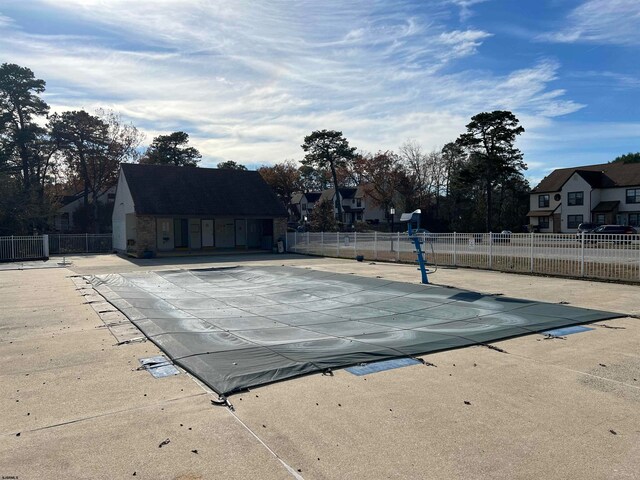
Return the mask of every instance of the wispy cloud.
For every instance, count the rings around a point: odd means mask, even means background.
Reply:
[[[9,26],[13,24],[13,19],[0,13],[0,27],[5,27]]]
[[[572,79],[576,79],[584,84],[600,88],[620,90],[640,90],[640,78],[633,75],[618,72],[589,70],[587,71],[577,71],[573,72],[569,75]]]
[[[489,0],[447,0],[452,4],[457,5],[460,9],[460,17],[461,21],[465,21],[469,19],[473,14],[471,7],[477,4],[483,3]]]
[[[587,0],[571,12],[566,20],[566,25],[558,31],[540,36],[543,40],[565,43],[586,42],[604,44],[631,45],[640,45],[640,2],[636,0]]]
[[[439,38],[444,45],[450,45],[452,48],[451,53],[456,57],[462,57],[476,53],[477,49],[481,45],[483,40],[491,36],[488,32],[473,30],[460,31],[456,30],[454,31],[442,33]]]
[[[312,130],[326,128],[342,130],[355,146],[370,151],[396,147],[407,138],[419,138],[429,150],[457,138],[472,114],[498,108],[511,110],[534,125],[579,110],[583,106],[567,98],[565,90],[553,87],[561,64],[548,60],[501,74],[467,68],[463,60],[478,54],[491,33],[478,28],[451,28],[445,21],[452,3],[468,10],[477,0],[455,0],[426,10],[420,0],[406,0],[390,3],[382,0],[328,1],[229,2],[150,0],[33,0],[44,16],[48,11],[91,27],[96,35],[53,35],[44,31],[23,31],[10,25],[0,26],[0,47],[7,60],[32,68],[38,77],[47,80],[47,100],[54,109],[109,107],[120,112],[147,133],[147,140],[160,133],[181,129],[187,131],[210,165],[229,158],[247,164],[278,162],[286,158],[301,158],[301,139]]]

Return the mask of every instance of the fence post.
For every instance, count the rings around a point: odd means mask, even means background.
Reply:
[[[584,256],[585,258],[584,243],[585,234],[583,231],[581,234],[581,274],[580,272],[581,277],[584,277]]]
[[[533,273],[534,271],[534,231],[530,232],[530,272]]]
[[[340,258],[340,243],[339,232],[340,231],[336,232],[336,257]]]
[[[377,231],[374,231],[374,260],[377,260]]]
[[[89,248],[88,233],[86,233],[85,236],[85,242],[86,252],[84,253],[89,253]]]
[[[324,256],[324,232],[325,231],[321,232],[321,255]]]
[[[400,232],[397,232],[397,253],[396,258],[399,263],[400,260]]]
[[[457,266],[457,244],[456,240],[457,240],[456,236],[456,232],[453,232],[453,265],[456,266]]]
[[[354,246],[354,253],[356,257],[357,255],[357,233],[358,232],[354,231],[354,243],[353,248]]]
[[[11,259],[14,260],[16,259],[15,254],[15,240],[13,234],[11,237]]]
[[[489,232],[489,269],[492,269],[492,263],[493,257],[492,259],[493,253],[493,237],[492,232]]]
[[[45,234],[42,235],[43,249],[43,255],[47,260],[49,257],[49,235]]]

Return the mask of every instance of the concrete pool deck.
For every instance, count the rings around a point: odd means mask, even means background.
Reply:
[[[226,265],[284,265],[417,283],[420,276],[413,266],[287,255],[261,255],[133,260],[109,255],[66,257],[73,263],[65,268],[0,271],[0,349],[3,422],[0,431],[0,475],[21,478],[134,478],[202,479],[223,478],[639,478],[640,451],[640,320],[628,317],[596,323],[593,330],[557,339],[534,335],[493,343],[506,353],[482,347],[471,347],[423,356],[432,366],[417,365],[358,377],[339,369],[331,376],[316,374],[258,388],[232,397],[236,412],[210,404],[214,396],[186,374],[159,379],[138,368],[138,359],[161,354],[151,342],[116,345],[113,336],[74,284],[70,276]],[[459,269],[442,269],[430,277],[432,282],[482,292],[640,315],[640,287]]]

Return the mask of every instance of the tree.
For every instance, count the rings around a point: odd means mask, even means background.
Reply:
[[[293,193],[302,190],[302,183],[300,179],[300,173],[297,166],[293,160],[287,160],[281,163],[277,163],[272,166],[261,166],[258,171],[262,177],[285,205],[289,204]]]
[[[329,199],[324,199],[315,205],[310,214],[309,219],[310,229],[313,231],[320,232],[337,231],[337,226],[334,207]]]
[[[632,153],[631,152],[617,157],[610,163],[621,163],[625,164],[636,163],[640,163],[640,152]]]
[[[13,229],[24,231],[43,227],[48,211],[45,200],[45,187],[48,182],[55,146],[50,140],[45,129],[38,120],[44,119],[50,108],[39,96],[45,89],[45,81],[36,78],[30,69],[13,64],[4,63],[0,67],[0,175],[6,176],[3,180],[6,186],[15,181],[19,182],[20,188],[15,191],[23,211],[18,222],[14,222]]]
[[[421,146],[415,140],[407,140],[400,148],[400,157],[408,179],[407,189],[404,193],[408,202],[409,211],[417,208],[426,209],[427,203],[427,197],[429,193],[431,180],[427,166],[428,157],[423,151]]]
[[[516,137],[525,131],[514,114],[508,111],[493,111],[480,113],[472,117],[470,123],[466,126],[467,132],[459,136],[456,142],[465,152],[468,158],[469,178],[481,184],[484,191],[485,215],[485,226],[487,232],[493,228],[492,195],[495,187],[507,178],[521,173],[520,171],[526,169],[522,153],[514,145]]]
[[[162,135],[155,137],[140,161],[140,163],[147,164],[169,165],[180,166],[197,166],[201,159],[201,155],[197,149],[193,147],[187,147],[189,136],[186,132],[178,131],[167,135]]]
[[[3,142],[3,149],[9,158],[13,152],[21,170],[23,183],[27,190],[31,184],[32,152],[29,145],[42,130],[34,121],[34,117],[44,116],[48,113],[49,107],[39,96],[46,89],[44,80],[36,79],[33,73],[30,69],[13,64],[4,63],[0,67],[0,114],[2,119],[3,133],[10,135],[7,141]]]
[[[331,173],[336,194],[336,204],[338,211],[338,220],[341,224],[343,219],[341,199],[339,193],[339,184],[336,170],[347,166],[354,158],[356,148],[350,146],[347,140],[340,131],[326,130],[320,130],[313,132],[304,138],[304,142],[301,146],[306,153],[304,160],[300,163],[319,169],[329,169]]]
[[[247,171],[247,169],[244,165],[236,163],[235,161],[229,160],[227,161],[218,163],[217,166],[218,169],[231,169],[238,170]]]
[[[520,231],[523,225],[523,219],[525,219],[529,210],[530,196],[530,186],[528,181],[520,174],[514,174],[504,179],[500,184],[496,194],[497,200],[495,206],[498,212],[498,226],[503,229],[514,231]]]
[[[117,112],[103,109],[96,110],[96,116],[102,120],[108,127],[108,138],[109,142],[108,153],[111,158],[117,163],[126,162],[134,162],[139,161],[140,157],[139,148],[145,136],[131,123],[125,123]]]
[[[108,127],[101,119],[82,110],[79,111],[71,111],[53,115],[50,121],[52,134],[64,156],[68,172],[68,179],[71,183],[76,182],[81,184],[83,189],[83,204],[85,211],[89,213],[89,199],[93,200],[94,215],[88,222],[87,226],[92,225],[97,226],[97,199],[107,183],[114,182],[118,166],[117,162],[111,162],[107,152],[109,146]]]
[[[465,157],[463,148],[456,142],[448,142],[442,149],[441,154],[443,162],[445,175],[445,189],[444,193],[445,197],[449,197],[450,187],[450,181],[452,173],[456,167],[458,167],[464,160]]]
[[[399,213],[403,210],[404,205],[399,204],[400,200],[399,192],[405,183],[407,178],[399,157],[394,152],[386,151],[361,156],[362,160],[362,178],[365,183],[365,187],[369,196],[373,201],[375,205],[381,207],[390,220],[390,209],[393,205]]]
[[[326,170],[319,170],[307,165],[301,165],[298,170],[299,172],[301,184],[301,190],[306,193],[308,192],[327,189],[331,182],[330,175]]]
[[[444,145],[441,152],[441,157],[443,165],[444,183],[443,199],[444,205],[442,217],[450,230],[453,226],[457,206],[456,202],[458,196],[452,187],[452,182],[454,177],[461,167],[466,158],[464,150],[455,142],[451,142]]]
[[[84,216],[88,219],[86,227],[93,226],[94,231],[98,232],[100,227],[100,209],[98,199],[107,189],[115,185],[119,163],[134,160],[138,157],[137,149],[142,137],[134,126],[123,124],[119,116],[112,112],[100,110],[94,116],[82,110],[52,115],[50,122],[52,135],[64,157],[67,168],[68,180],[71,184],[76,183],[82,185]]]

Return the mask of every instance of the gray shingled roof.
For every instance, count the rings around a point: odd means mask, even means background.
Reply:
[[[292,195],[290,203],[292,204],[296,204],[300,203],[304,194],[301,192],[297,192],[299,193],[295,193]]]
[[[633,164],[611,163],[602,164],[582,166],[571,168],[556,169],[541,181],[532,191],[533,193],[554,192],[560,191],[565,182],[576,172],[588,182],[593,188],[603,188],[628,187],[640,185],[640,163]]]
[[[355,198],[358,188],[354,187],[343,187],[339,189],[342,200]],[[322,200],[330,200],[334,198],[335,194],[335,188],[330,188],[322,191],[320,198]]]
[[[321,192],[308,192],[305,194],[305,198],[306,196],[308,202],[313,203],[317,202],[319,200],[321,196]]]
[[[121,172],[125,177],[133,198],[136,213],[150,215],[215,215],[277,217],[287,217],[287,211],[275,194],[257,171],[245,171],[229,169],[216,169],[157,165],[121,164]]]

